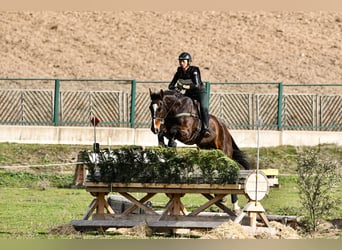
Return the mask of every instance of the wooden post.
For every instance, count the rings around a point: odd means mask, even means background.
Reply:
[[[108,213],[113,214],[114,214],[114,212],[108,203],[105,199],[105,197],[106,193],[102,192],[99,192],[95,193],[91,193],[92,195],[96,197],[91,203],[89,206],[88,210],[85,215],[84,214],[83,220],[88,220],[91,214],[96,210],[96,214],[101,216],[105,214],[105,209]]]
[[[256,221],[257,215],[259,215],[263,222],[267,227],[271,227],[269,222],[266,216],[265,215],[265,211],[263,207],[260,202],[250,201],[249,201],[242,210],[242,211],[234,221],[235,222],[240,223],[246,214],[250,217],[249,222],[250,226],[252,227],[256,227]]]
[[[254,228],[256,227],[256,223],[257,213],[255,212],[248,212],[249,216],[249,225]]]
[[[104,214],[105,204],[105,194],[103,192],[99,192],[97,198],[98,203],[97,205],[97,209],[96,213],[99,214]]]
[[[77,164],[75,169],[74,176],[73,184],[75,187],[79,187],[84,186],[85,181],[85,177],[86,173],[84,164]]]

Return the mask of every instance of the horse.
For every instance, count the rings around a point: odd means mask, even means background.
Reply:
[[[246,169],[250,169],[249,163],[244,152],[240,150],[229,131],[223,122],[215,116],[211,114],[209,116],[209,129],[212,134],[208,137],[203,137],[201,132],[202,128],[202,123],[200,117],[199,105],[189,97],[185,96],[178,91],[168,90],[160,90],[160,92],[153,92],[149,88],[151,102],[149,107],[152,119],[151,130],[154,134],[158,134],[159,143],[163,145],[163,136],[169,139],[168,147],[176,147],[175,139],[187,145],[192,145],[196,144],[200,149],[217,149],[222,150],[224,154],[235,161],[241,166]],[[233,204],[233,209],[237,212],[241,209],[238,205],[237,195],[234,194],[230,197]]]

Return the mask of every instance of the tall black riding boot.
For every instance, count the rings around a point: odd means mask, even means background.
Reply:
[[[202,118],[203,130],[203,136],[205,137],[209,137],[211,135],[208,127],[209,121],[209,117],[208,110],[206,109],[201,109]]]

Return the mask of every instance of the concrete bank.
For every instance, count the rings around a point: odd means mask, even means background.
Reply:
[[[65,127],[43,126],[14,126],[0,125],[0,142],[23,143],[48,144],[67,144],[92,145],[94,141],[94,127]],[[260,133],[260,146],[265,147],[282,145],[307,146],[311,146],[328,143],[333,144],[342,145],[342,132],[301,131],[268,131],[262,130]],[[149,129],[143,128],[110,128],[98,127],[96,130],[96,141],[102,145],[132,145],[157,146],[157,137]],[[257,147],[257,130],[232,130],[230,131],[239,147]],[[178,143],[179,147],[184,144]]]

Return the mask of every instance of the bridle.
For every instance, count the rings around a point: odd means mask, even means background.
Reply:
[[[152,114],[153,123],[155,124],[155,121],[159,120],[161,124],[164,124],[166,118],[169,114],[171,111],[177,100],[174,100],[174,101],[169,109],[166,108],[168,107],[164,107],[165,111],[166,109],[166,115],[165,113],[164,117],[157,117],[156,114],[156,108],[152,108],[153,111]],[[166,106],[164,100],[161,100],[162,105],[160,106]],[[157,103],[153,103],[152,106],[152,107],[155,105],[159,106],[158,105]]]
[[[168,101],[163,97],[161,98],[156,98],[154,101],[153,99],[150,107],[152,119],[152,126],[151,128],[154,133],[160,132],[162,126],[165,125],[165,121],[172,111],[174,107],[177,103],[179,99],[178,97],[172,98]],[[188,117],[192,117],[196,119],[200,119],[196,111],[195,113],[191,111],[189,112],[184,112],[173,114],[172,118]],[[191,137],[190,139],[193,140],[193,138],[197,136],[201,129],[201,122],[199,122],[197,128],[195,132]],[[161,114],[156,114],[158,109],[162,109]]]

